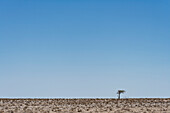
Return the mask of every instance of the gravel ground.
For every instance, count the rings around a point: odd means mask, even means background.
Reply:
[[[150,98],[136,99],[130,98],[132,99],[119,99],[121,100],[115,99],[0,99],[0,113],[76,113],[80,112],[85,113],[170,113],[170,98],[166,99],[154,98]]]

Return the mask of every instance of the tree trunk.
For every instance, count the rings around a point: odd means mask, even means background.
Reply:
[[[118,99],[120,99],[120,92],[118,95]]]

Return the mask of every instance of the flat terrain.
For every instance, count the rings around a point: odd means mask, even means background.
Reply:
[[[119,99],[121,100],[113,99],[0,99],[0,113],[76,113],[80,112],[85,113],[170,113],[170,97],[169,99],[149,98],[144,98],[142,99]]]

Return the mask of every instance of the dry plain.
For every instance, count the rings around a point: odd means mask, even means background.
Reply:
[[[154,98],[130,99],[119,99],[121,100],[115,99],[98,99],[100,98],[94,99],[7,99],[1,98],[0,101],[0,113],[76,113],[80,112],[85,113],[170,113],[170,98]]]

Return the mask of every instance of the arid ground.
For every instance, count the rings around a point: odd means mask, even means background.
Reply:
[[[170,98],[166,99],[154,98],[144,98],[142,99],[119,99],[121,100],[115,99],[0,99],[0,113],[75,113],[79,112],[86,113],[170,113]]]

